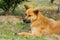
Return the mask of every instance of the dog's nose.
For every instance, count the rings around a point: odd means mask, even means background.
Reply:
[[[26,19],[23,19],[23,22],[28,23],[32,22],[31,21]]]
[[[24,23],[26,20],[27,19],[23,19]]]

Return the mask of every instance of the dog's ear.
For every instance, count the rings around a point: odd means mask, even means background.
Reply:
[[[24,6],[26,10],[30,8],[29,6],[25,5]]]
[[[39,12],[39,10],[34,10],[33,12],[37,15]]]

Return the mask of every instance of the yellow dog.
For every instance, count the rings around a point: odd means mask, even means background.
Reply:
[[[46,17],[38,10],[33,8],[29,8],[26,4],[25,6],[26,10],[25,16],[23,20],[25,23],[30,23],[31,29],[31,31],[30,32],[26,32],[16,33],[16,35],[28,35],[37,36],[47,34],[60,34],[60,21],[56,21],[52,19]]]

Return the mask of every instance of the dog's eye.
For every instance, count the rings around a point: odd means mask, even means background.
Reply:
[[[30,14],[29,17],[31,16]]]

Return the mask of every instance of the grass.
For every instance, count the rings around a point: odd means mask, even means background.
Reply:
[[[45,40],[44,37],[33,37],[33,36],[16,36],[16,35],[14,35],[14,33],[17,33],[25,30],[26,31],[26,29],[28,29],[27,26],[30,26],[24,23],[21,21],[21,18],[19,22],[17,21],[16,24],[13,24],[13,22],[11,20],[14,20],[15,23],[15,20],[17,20],[17,18],[15,16],[12,16],[10,17],[10,16],[7,16],[7,19],[6,19],[6,16],[0,16],[0,40]],[[1,19],[1,17],[5,19]],[[15,18],[15,20],[11,18]],[[11,19],[10,21],[9,19]],[[4,22],[2,20],[4,20]],[[9,19],[8,18],[9,18]],[[19,18],[18,19],[19,19]],[[8,20],[7,19],[8,19]],[[24,28],[25,27],[25,28]]]
[[[36,37],[36,36],[16,36],[16,35],[14,35],[14,33],[18,33],[18,32],[27,31],[29,29],[29,24],[26,24],[22,22],[22,20],[21,19],[19,19],[19,17],[16,17],[16,16],[0,16],[0,40],[60,40],[60,36],[59,35],[54,35],[54,34],[53,35],[42,35],[42,36]],[[13,20],[12,18],[14,18]],[[17,20],[17,22],[15,20]],[[16,23],[14,24],[14,22]],[[11,19],[11,20],[8,19]],[[6,18],[7,17],[7,18]],[[3,19],[2,18],[3,18]],[[18,19],[18,20],[17,20]],[[12,20],[12,21],[11,20]]]

